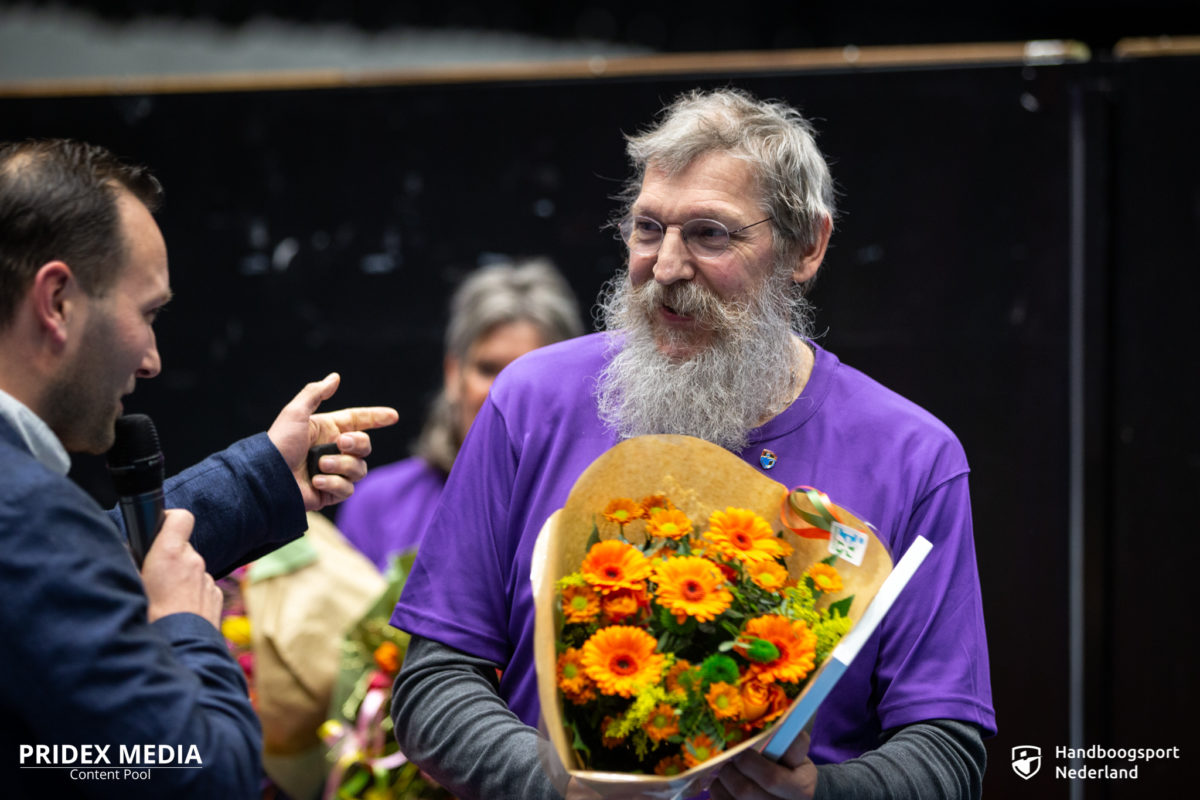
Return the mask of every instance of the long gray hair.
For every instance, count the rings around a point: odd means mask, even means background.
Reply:
[[[548,259],[539,258],[504,264],[486,266],[470,274],[453,294],[450,304],[450,316],[445,335],[445,353],[465,365],[471,346],[499,325],[528,320],[538,329],[543,346],[582,334],[583,327],[576,298],[565,280]],[[448,473],[462,444],[455,422],[454,410],[443,388],[434,400],[415,448],[416,454],[438,469]]]

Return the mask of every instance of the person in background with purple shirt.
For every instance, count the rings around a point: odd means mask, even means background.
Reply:
[[[392,715],[401,750],[460,798],[580,798],[589,793],[575,783],[556,784],[540,765],[530,568],[534,541],[547,517],[563,504],[575,480],[594,459],[624,438],[651,433],[688,434],[717,443],[785,486],[814,486],[877,527],[879,538],[897,558],[920,534],[933,542],[932,552],[816,715],[811,737],[802,733],[777,764],[750,750],[724,766],[709,789],[713,798],[979,798],[986,758],[982,737],[995,733],[982,605],[973,539],[966,457],[956,437],[932,415],[840,361],[810,339],[812,313],[805,296],[826,254],[834,217],[832,179],[809,124],[795,109],[734,90],[685,93],[646,131],[627,138],[633,170],[616,224],[628,248],[628,264],[602,292],[599,311],[606,331],[544,348],[515,361],[497,381],[471,428],[430,526],[391,623],[414,636],[395,686]]]
[[[417,443],[415,456],[374,470],[357,485],[354,495],[338,510],[337,525],[348,540],[385,572],[393,554],[417,548],[463,441],[497,374],[514,359],[533,349],[583,334],[577,301],[568,284],[547,259],[486,266],[469,275],[452,297],[445,339],[444,380]]]

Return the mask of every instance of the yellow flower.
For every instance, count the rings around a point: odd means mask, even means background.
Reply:
[[[671,502],[663,493],[657,493],[643,498],[639,504],[642,507],[647,518],[652,517],[656,512],[663,511],[674,510],[675,506]]]
[[[831,593],[843,590],[843,584],[840,574],[833,566],[822,563],[815,563],[805,573],[813,582],[816,589],[824,593]]]
[[[224,637],[236,646],[245,647],[251,643],[251,622],[246,616],[238,615],[231,615],[224,618],[221,622],[221,632]]]
[[[685,764],[689,767],[695,767],[719,754],[721,750],[721,746],[706,734],[702,733],[686,740],[683,751],[683,757]]]
[[[603,694],[632,697],[641,686],[656,683],[660,680],[665,660],[664,656],[655,652],[658,643],[654,637],[642,629],[629,626],[610,626],[599,630],[585,642],[582,651],[582,660],[586,673],[596,684]]]
[[[724,558],[737,560],[747,563],[773,560],[777,557],[791,555],[792,547],[777,537],[764,519],[750,510],[729,507],[722,511],[713,511],[709,521],[709,531],[703,535],[714,543]]]
[[[677,540],[685,537],[692,532],[692,523],[684,513],[674,509],[668,510],[663,509],[651,513],[647,525],[647,533],[651,536]]]
[[[659,742],[679,733],[678,720],[675,709],[668,704],[660,703],[651,713],[643,727],[650,739],[655,742]]]
[[[841,616],[834,616],[817,622],[813,629],[817,639],[816,651],[819,661],[826,657],[853,626],[853,622],[849,617]]]
[[[746,574],[760,587],[772,592],[779,592],[786,584],[788,576],[787,570],[776,561],[768,561],[750,562],[745,565]]]
[[[644,508],[629,498],[618,498],[608,503],[602,514],[609,520],[623,526],[634,520],[641,518],[644,514]]]
[[[589,586],[569,586],[564,588],[562,596],[562,606],[566,621],[570,623],[588,623],[594,621],[600,612],[600,599],[596,592]]]
[[[628,543],[613,539],[599,542],[592,546],[582,563],[580,571],[588,582],[604,595],[619,589],[644,590],[644,582],[651,572],[650,562],[640,551]]]
[[[612,716],[606,716],[601,723],[601,733],[603,746],[610,749],[614,749],[622,745],[625,737],[612,734],[618,719]]]
[[[712,620],[729,608],[733,597],[725,587],[724,575],[716,565],[705,559],[693,556],[672,557],[658,563],[655,569],[655,580],[658,586],[657,601],[678,617],[691,616],[702,622]]]
[[[622,739],[633,734],[644,726],[659,705],[666,702],[666,693],[661,686],[656,683],[639,687],[633,702],[629,704],[624,713],[609,725],[605,732],[609,736]]]
[[[740,717],[742,713],[742,704],[740,694],[736,686],[723,682],[716,682],[711,685],[705,698],[717,719],[735,719]]]
[[[768,642],[778,650],[779,656],[764,663],[751,662],[749,673],[762,682],[778,681],[788,683],[795,683],[804,679],[814,667],[816,636],[804,622],[791,620],[781,615],[767,615],[748,620],[743,633],[743,638],[748,639],[758,638]]]

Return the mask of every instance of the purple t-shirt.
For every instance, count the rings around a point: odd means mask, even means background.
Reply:
[[[335,523],[348,540],[382,571],[386,570],[393,554],[416,548],[420,543],[445,485],[445,475],[417,456],[373,469],[356,485],[354,493],[340,507]]]
[[[810,752],[817,763],[840,762],[878,746],[880,730],[936,718],[963,720],[995,733],[984,625],[970,514],[965,454],[955,436],[933,416],[814,345],[816,359],[808,385],[787,410],[750,434],[750,445],[739,455],[758,470],[764,447],[777,455],[769,477],[789,487],[812,485],[878,528],[878,535],[898,558],[919,533],[935,545],[929,557],[818,712]],[[546,518],[563,504],[575,480],[590,463],[618,440],[598,419],[594,391],[596,377],[605,362],[609,335],[595,334],[537,350],[511,363],[496,381],[465,442],[391,622],[394,626],[503,665],[501,695],[523,722],[536,727],[539,713],[532,646],[534,613],[530,575],[532,546]]]

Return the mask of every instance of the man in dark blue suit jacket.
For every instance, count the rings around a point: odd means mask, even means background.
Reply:
[[[102,148],[52,140],[0,146],[0,633],[7,655],[0,663],[0,791],[1,796],[253,797],[259,792],[261,735],[242,676],[218,631],[222,597],[212,578],[303,533],[306,513],[345,498],[364,474],[371,443],[364,430],[396,421],[392,408],[366,408],[314,413],[337,389],[337,374],[306,386],[263,433],[235,444],[168,481],[166,519],[139,573],[125,545],[119,515],[108,514],[66,477],[70,452],[104,452],[111,446],[122,397],[161,368],[152,321],[170,297],[165,244],[151,213],[162,189],[144,169],[123,164]],[[310,445],[333,441],[341,453],[323,456],[317,476],[309,476],[305,460]]]

